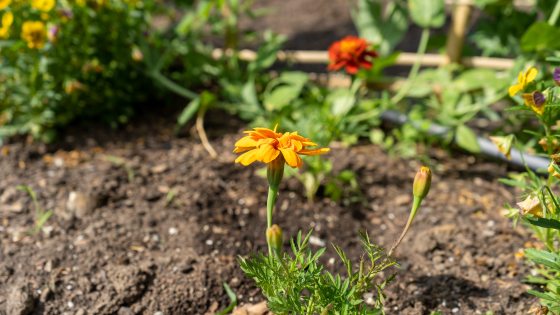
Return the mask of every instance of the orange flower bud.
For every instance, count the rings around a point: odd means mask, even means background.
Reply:
[[[427,195],[429,191],[431,184],[431,180],[432,176],[430,168],[423,166],[419,170],[416,174],[413,185],[413,196],[420,199],[424,199]]]
[[[283,244],[283,234],[281,229],[278,225],[274,224],[266,230],[266,236],[267,242],[270,248],[277,254],[281,252]]]

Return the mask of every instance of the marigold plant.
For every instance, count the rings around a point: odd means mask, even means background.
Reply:
[[[266,128],[255,128],[244,133],[248,134],[236,142],[234,152],[242,154],[234,161],[245,166],[257,161],[267,164],[267,174],[269,186],[267,205],[267,226],[265,235],[268,246],[268,257],[260,253],[249,258],[239,257],[240,267],[261,289],[268,301],[268,307],[275,314],[383,314],[384,288],[392,278],[381,279],[380,274],[388,268],[397,265],[391,255],[406,235],[423,200],[428,194],[431,184],[431,170],[423,166],[416,174],[413,186],[413,203],[409,218],[399,238],[392,247],[388,254],[379,246],[372,243],[366,232],[360,235],[362,245],[365,253],[359,263],[359,270],[354,270],[354,264],[339,246],[333,246],[347,272],[345,277],[327,272],[319,259],[325,251],[325,247],[313,253],[308,246],[312,231],[303,236],[300,231],[295,239],[291,240],[291,255],[283,251],[283,230],[276,224],[272,224],[272,214],[285,164],[298,169],[304,164],[300,155],[319,155],[329,152],[328,148],[309,149],[318,145],[295,132],[282,133]],[[371,306],[364,303],[363,295],[370,292],[375,293],[375,303]]]

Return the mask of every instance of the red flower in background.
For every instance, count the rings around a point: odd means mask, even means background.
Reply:
[[[348,74],[356,74],[360,68],[369,69],[372,67],[373,63],[369,59],[377,57],[377,53],[372,49],[368,49],[368,43],[363,39],[353,36],[347,36],[341,40],[333,43],[329,48],[329,58],[330,62],[328,68],[330,70],[339,70],[344,68]]]

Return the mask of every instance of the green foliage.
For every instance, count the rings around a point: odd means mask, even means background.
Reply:
[[[151,91],[150,85],[142,70],[139,52],[136,45],[150,29],[149,17],[154,5],[149,0],[144,2],[115,0],[97,2],[88,0],[75,2],[57,1],[55,7],[45,12],[30,6],[31,2],[14,2],[2,13],[12,12],[15,22],[11,25],[8,37],[0,42],[2,53],[0,57],[0,129],[0,138],[18,134],[27,133],[47,141],[53,138],[56,127],[63,126],[79,118],[96,118],[113,125],[125,123],[134,111],[134,106],[145,99]],[[37,33],[38,39],[36,47],[20,37],[23,25],[30,21],[37,21],[43,27]]]
[[[542,53],[556,50],[560,50],[560,44],[557,39],[560,37],[560,30],[556,27],[552,26],[545,22],[539,21],[532,25],[525,33],[521,39],[521,47],[524,51],[529,52],[538,52]]]
[[[216,313],[216,315],[225,315],[230,314],[237,305],[238,301],[236,294],[233,291],[229,286],[228,284],[224,282],[223,285],[225,291],[229,298],[231,302],[229,306],[224,309]]]
[[[519,40],[535,20],[537,15],[535,12],[516,9],[512,1],[490,0],[478,0],[477,3],[484,13],[478,22],[476,28],[468,38],[471,44],[481,50],[483,56],[506,57],[518,57],[522,52],[520,47]],[[476,51],[469,51],[473,55]]]
[[[276,314],[382,314],[384,297],[383,290],[392,277],[386,280],[379,280],[380,273],[396,264],[391,258],[386,257],[382,248],[371,243],[367,234],[361,234],[361,241],[366,255],[360,260],[358,270],[353,270],[353,265],[341,248],[333,246],[346,270],[346,277],[329,273],[319,261],[326,249],[322,248],[313,253],[308,247],[311,231],[304,238],[300,231],[296,239],[291,241],[292,256],[285,252],[279,257],[258,254],[250,258],[239,258],[242,270],[255,281],[267,299],[269,309]],[[373,305],[367,305],[363,299],[365,293],[374,293],[375,301]]]
[[[408,0],[408,6],[410,15],[413,21],[417,24],[423,28],[436,28],[440,27],[444,24],[445,20],[445,5],[444,0]]]
[[[402,39],[408,29],[408,21],[406,7],[399,1],[392,1],[383,6],[381,2],[376,0],[359,0],[356,7],[352,12],[352,17],[361,37],[376,45],[382,55],[388,55]],[[377,60],[376,65],[379,66],[379,60]]]

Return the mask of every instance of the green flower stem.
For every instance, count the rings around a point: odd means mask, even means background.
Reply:
[[[394,251],[399,245],[402,241],[407,233],[414,219],[418,209],[419,209],[422,201],[422,199],[415,196],[413,200],[413,203],[411,211],[407,222],[399,238],[391,248],[389,252],[388,251],[388,256],[391,256]]]
[[[269,186],[268,192],[267,205],[267,228],[270,228],[272,225],[272,219],[274,207],[275,204],[278,196],[278,186]],[[273,249],[271,245],[267,240],[269,255],[271,258],[273,255]]]
[[[391,98],[391,103],[395,104],[402,100],[402,99],[408,92],[412,86],[419,71],[422,59],[426,51],[430,35],[430,31],[429,28],[424,28],[422,31],[421,37],[417,52],[417,58],[414,63],[412,67],[407,80],[403,87],[399,91],[396,95]]]
[[[560,14],[560,1],[557,1],[554,8],[552,13],[550,17],[549,16],[548,24],[554,26],[556,23]]]
[[[278,196],[278,187],[269,186],[268,192],[267,205],[267,228],[270,228],[272,225],[272,219],[274,207],[275,204]]]

